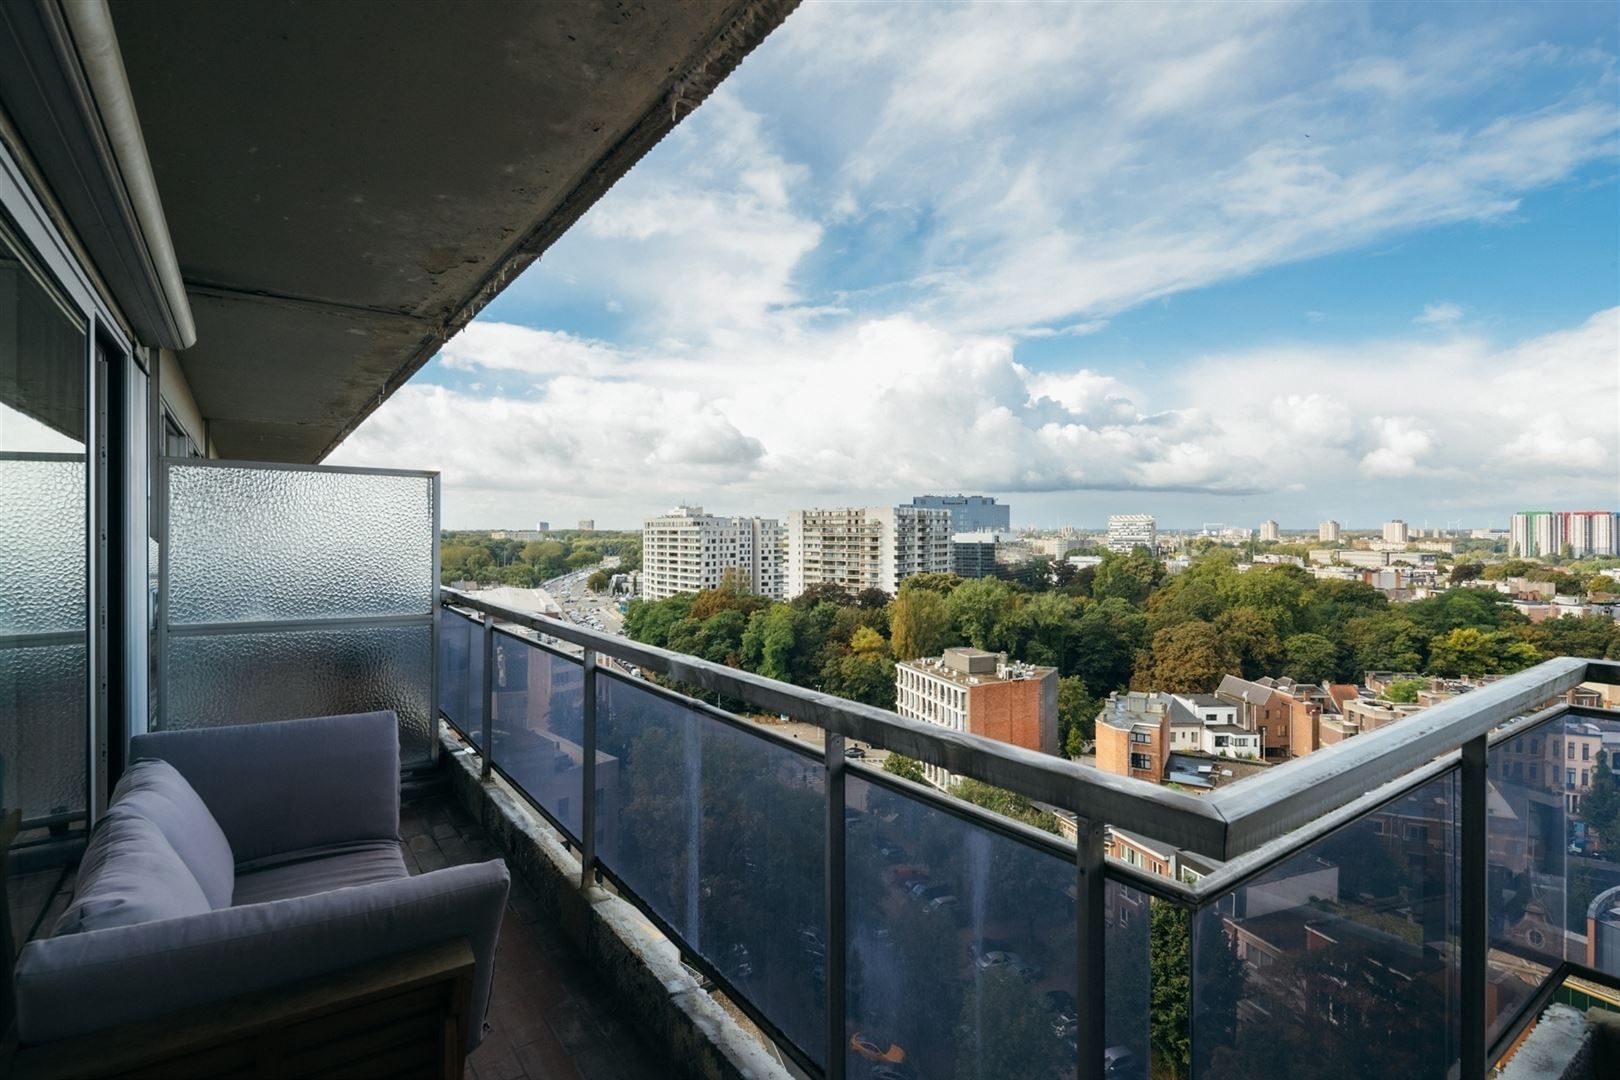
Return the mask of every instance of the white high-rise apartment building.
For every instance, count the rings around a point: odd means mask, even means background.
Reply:
[[[1261,523],[1259,531],[1259,541],[1264,542],[1280,542],[1280,526],[1277,521],[1269,519]]]
[[[1578,558],[1596,555],[1611,556],[1620,552],[1617,548],[1617,515],[1608,511],[1576,511],[1565,514],[1565,541],[1569,544],[1572,556]]]
[[[1560,554],[1566,538],[1564,515],[1548,511],[1517,512],[1512,516],[1510,526],[1510,554],[1522,558],[1528,558]]]
[[[794,510],[788,516],[784,594],[789,600],[818,583],[835,584],[851,592],[873,587],[893,595],[903,579],[922,572],[950,572],[952,527],[949,509],[909,506]]]
[[[1613,511],[1575,511],[1571,512],[1529,511],[1516,513],[1512,516],[1509,535],[1510,553],[1525,558],[1561,555],[1567,544],[1572,557],[1620,554],[1620,522]]]
[[[656,601],[681,593],[694,593],[722,585],[729,570],[739,585],[753,593],[779,600],[782,596],[781,525],[777,520],[754,517],[723,517],[704,514],[701,507],[681,507],[644,521],[642,544],[641,598]]]
[[[1318,532],[1319,542],[1332,543],[1340,542],[1340,535],[1341,527],[1339,522],[1330,519],[1319,524]]]
[[[1394,519],[1383,524],[1382,531],[1382,538],[1385,543],[1394,544],[1407,544],[1410,539],[1410,533],[1407,523],[1400,519]]]
[[[1111,551],[1119,553],[1128,553],[1136,546],[1145,546],[1151,551],[1156,551],[1156,525],[1154,517],[1148,514],[1109,515],[1106,547]]]

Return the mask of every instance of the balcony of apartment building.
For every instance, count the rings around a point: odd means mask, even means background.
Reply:
[[[1556,1060],[1570,1016],[1536,1025],[1555,996],[1609,994],[1620,967],[1620,898],[1605,861],[1572,852],[1573,816],[1556,770],[1535,781],[1505,772],[1506,747],[1617,719],[1585,704],[1536,705],[1582,684],[1620,682],[1615,662],[1559,659],[1435,705],[1416,716],[1199,797],[509,608],[439,585],[440,477],[427,471],[334,469],[319,461],[648,148],[785,15],[787,4],[734,1],[626,9],[420,5],[408,25],[369,5],[36,2],[0,7],[0,439],[22,431],[49,449],[0,444],[0,695],[9,926],[15,943],[52,935],[89,839],[140,736],[381,709],[397,718],[404,859],[414,873],[498,855],[512,871],[487,1014],[429,1031],[408,1016],[354,1036],[350,1075],[435,1074],[480,1076],[1147,1077],[1154,1019],[1183,1017],[1193,1076],[1482,1076],[1512,1052],[1509,1069]],[[130,1074],[230,1027],[270,1053],[298,1003],[354,1004],[380,976],[332,962],[296,985],[229,990],[264,973],[224,971],[217,1002],[174,1012],[159,985],[115,985],[77,1011],[73,1037],[5,1048],[23,1076]],[[1075,839],[1045,833],[845,757],[848,741],[872,744],[1067,812]],[[1184,927],[1186,994],[1155,1017],[1151,924],[1162,910]],[[1197,863],[1192,884],[1108,856],[1108,828]],[[820,732],[795,740],[741,713],[783,714]],[[430,162],[395,122],[402,116],[435,133]],[[534,62],[490,64],[488,42]]]

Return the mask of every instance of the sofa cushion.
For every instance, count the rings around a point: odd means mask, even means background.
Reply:
[[[52,937],[178,918],[205,913],[214,910],[194,876],[155,824],[140,815],[115,808],[105,817],[92,836],[80,866],[74,899],[55,924]]]
[[[236,906],[307,896],[337,889],[372,885],[409,876],[399,841],[359,841],[351,843],[330,845],[242,865],[237,873],[233,902]]]
[[[170,763],[153,757],[133,761],[113,791],[111,804],[148,820],[157,827],[197,881],[212,908],[230,906],[234,890],[235,860],[230,844],[209,809],[186,779]]]

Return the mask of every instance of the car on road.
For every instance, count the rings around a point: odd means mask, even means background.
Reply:
[[[1041,971],[1039,966],[1026,960],[1019,953],[1003,950],[991,950],[980,952],[975,958],[975,964],[982,972],[998,968],[1006,968],[1015,971],[1027,980],[1033,981],[1039,978]]]
[[[906,1054],[903,1048],[889,1040],[869,1036],[857,1031],[852,1037],[849,1045],[854,1052],[868,1061],[892,1064],[898,1064],[906,1061]],[[885,1042],[889,1043],[886,1050],[880,1046]]]
[[[953,895],[942,895],[930,900],[925,909],[929,914],[936,914],[954,907],[959,903],[958,898]]]
[[[1066,1038],[1076,1033],[1078,1020],[1078,1007],[1074,995],[1064,990],[1050,990],[1043,995],[1046,1004],[1053,1014],[1052,1028],[1055,1035],[1061,1038]]]
[[[850,746],[845,749],[844,756],[848,759],[863,759],[867,756],[865,749],[859,746]]]

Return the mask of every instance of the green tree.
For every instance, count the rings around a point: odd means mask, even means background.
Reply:
[[[1620,849],[1620,831],[1616,831],[1620,823],[1620,786],[1610,765],[1607,752],[1600,750],[1596,756],[1596,766],[1590,790],[1581,800],[1581,813],[1590,828],[1596,830],[1602,839],[1606,849],[1612,852]]]
[[[942,596],[948,595],[963,583],[964,579],[956,574],[947,572],[927,572],[913,575],[901,581],[899,587],[901,593],[915,589],[921,589],[938,593]]]
[[[951,794],[980,807],[1057,835],[1060,831],[1055,815],[1047,811],[1038,810],[1022,795],[969,778],[957,778],[951,789]]]
[[[1300,633],[1287,638],[1284,644],[1285,662],[1284,673],[1297,682],[1315,684],[1334,680],[1339,667],[1338,646],[1330,639],[1317,633]]]
[[[1076,676],[1062,676],[1058,683],[1058,705],[1059,741],[1065,756],[1076,760],[1083,754],[1083,746],[1095,739],[1095,722],[1101,707],[1097,700],[1090,695],[1083,680]]]
[[[1124,600],[1112,598],[1088,605],[1082,611],[1076,625],[1074,637],[1072,670],[1065,673],[1079,675],[1093,693],[1102,696],[1128,685],[1131,680],[1135,655],[1148,641],[1147,617]]]
[[[991,649],[996,643],[994,632],[1012,595],[1010,587],[1002,581],[992,578],[979,578],[965,582],[956,588],[946,600],[946,609],[959,635],[976,649]]]
[[[1388,685],[1383,697],[1390,702],[1411,704],[1417,702],[1419,693],[1428,687],[1427,681],[1420,679],[1399,679],[1393,681]]]
[[[1144,546],[1137,546],[1129,554],[1105,553],[1102,562],[1096,567],[1092,585],[1092,596],[1099,600],[1114,598],[1139,606],[1145,603],[1153,589],[1164,577],[1163,564]]]
[[[1213,624],[1237,657],[1243,677],[1250,680],[1274,673],[1284,654],[1283,646],[1272,624],[1253,607],[1241,606],[1223,612],[1214,619]]]
[[[1456,586],[1472,580],[1477,580],[1483,575],[1485,568],[1483,563],[1477,562],[1459,561],[1453,567],[1449,576],[1450,584]]]
[[[949,644],[951,622],[944,595],[932,589],[903,587],[892,604],[890,610],[891,639],[893,652],[897,659],[908,660],[937,655]]]
[[[891,752],[886,757],[883,766],[884,771],[910,781],[921,784],[926,783],[926,778],[920,763],[913,759]]]
[[[1150,1041],[1154,1062],[1153,1075],[1183,1078],[1189,1076],[1191,1060],[1190,1026],[1191,1018],[1191,969],[1189,916],[1186,911],[1169,902],[1155,898],[1151,902],[1149,927],[1150,997]]]
[[[1352,681],[1359,681],[1367,671],[1417,671],[1423,669],[1428,636],[1425,630],[1404,614],[1392,609],[1350,619],[1344,623],[1339,635],[1347,650],[1346,673]]]
[[[1137,689],[1164,691],[1174,693],[1209,693],[1215,689],[1223,675],[1240,671],[1236,655],[1213,625],[1200,621],[1192,621],[1155,633],[1145,664],[1140,663],[1133,681]]]
[[[1051,1016],[1036,986],[1007,965],[985,971],[969,984],[962,1004],[955,1049],[956,1075],[960,1080],[977,1080],[981,1077],[1055,1077],[1073,1070],[1062,1041],[1052,1037]]]
[[[607,590],[610,584],[611,576],[607,570],[597,570],[586,579],[586,586],[588,590],[599,593]]]
[[[1502,674],[1514,672],[1539,662],[1541,657],[1534,647],[1509,631],[1489,630],[1468,626],[1457,628],[1431,641],[1429,668],[1432,673],[1450,677],[1461,676],[1476,677],[1489,674]]]

